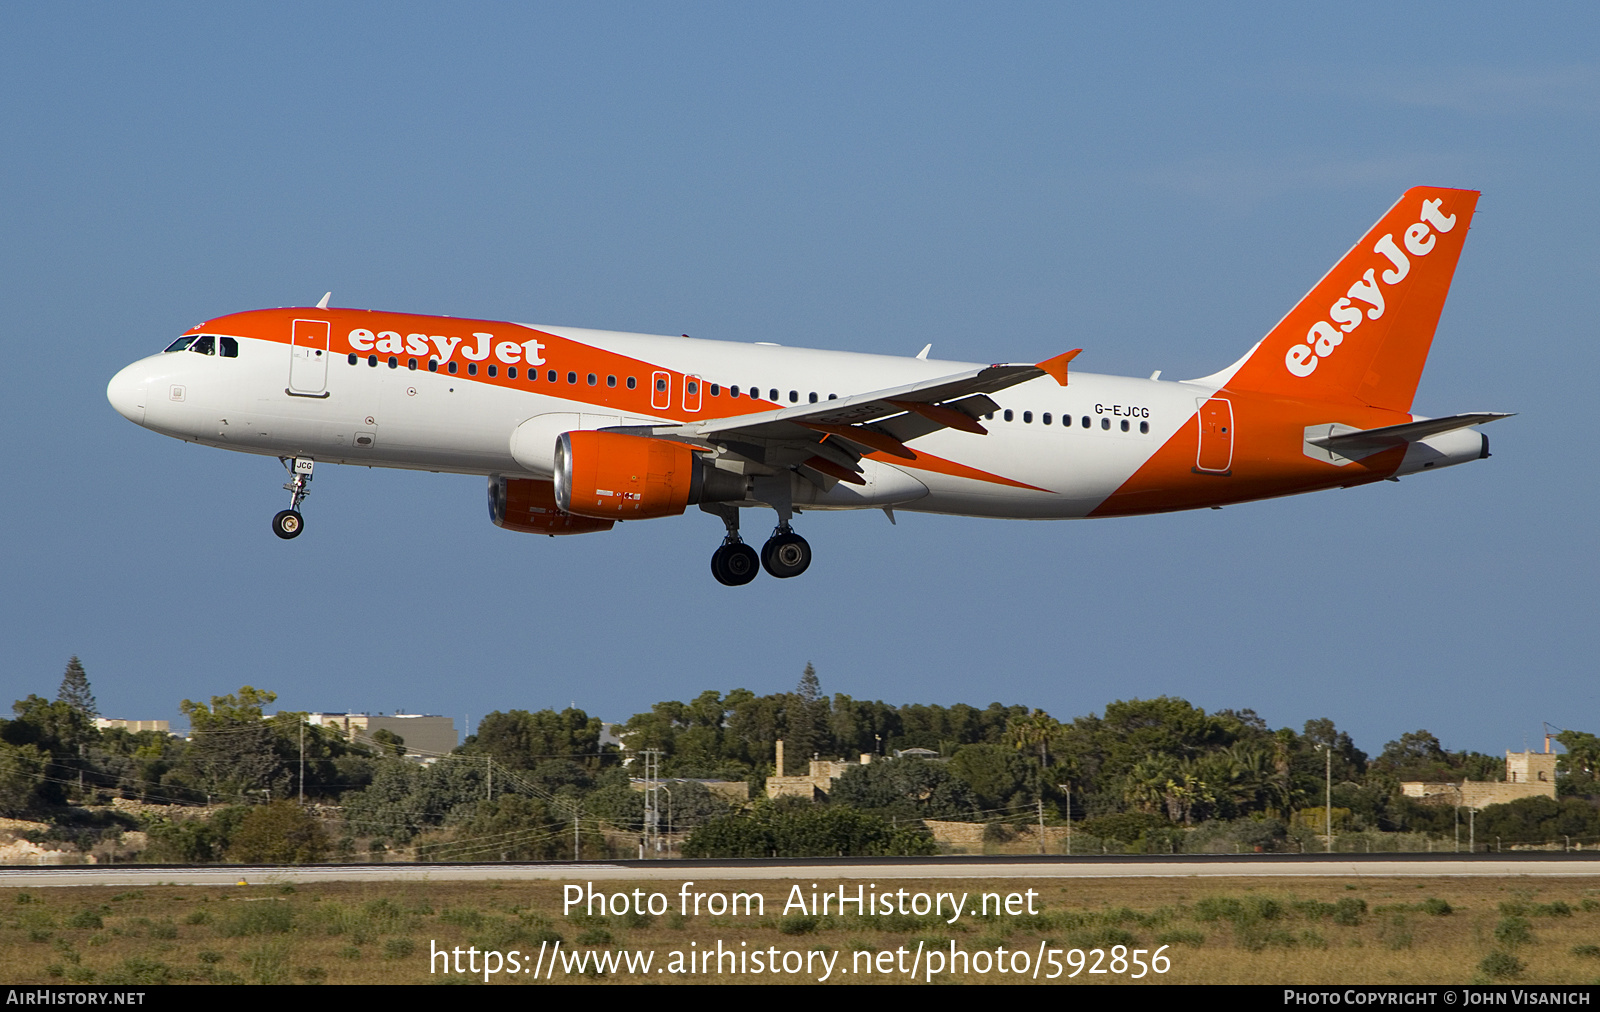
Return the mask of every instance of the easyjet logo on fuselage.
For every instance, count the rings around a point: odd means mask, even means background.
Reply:
[[[1420,258],[1430,253],[1438,241],[1433,232],[1449,233],[1455,226],[1458,217],[1441,213],[1442,198],[1422,201],[1420,220],[1407,227],[1403,234],[1403,251],[1392,233],[1385,234],[1372,248],[1372,252],[1383,255],[1388,264],[1384,269],[1370,268],[1328,309],[1328,320],[1319,320],[1310,327],[1304,342],[1292,345],[1286,353],[1285,364],[1290,374],[1302,378],[1311,375],[1320,360],[1331,355],[1347,335],[1361,325],[1363,318],[1378,320],[1385,312],[1385,299],[1382,286],[1395,286],[1408,276],[1411,266],[1408,256]]]
[[[485,360],[492,353],[497,360],[510,366],[523,362],[534,366],[546,364],[541,354],[546,345],[536,339],[520,342],[507,340],[496,342],[492,333],[474,332],[475,343],[466,343],[463,338],[412,333],[403,337],[396,331],[384,331],[377,333],[365,328],[357,328],[349,331],[348,342],[353,351],[393,355],[407,354],[417,356],[429,356],[431,344],[441,363],[449,361],[459,346],[463,358],[476,362]]]

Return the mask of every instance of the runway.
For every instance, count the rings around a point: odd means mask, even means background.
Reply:
[[[896,858],[717,861],[658,860],[651,861],[448,864],[353,864],[286,866],[15,866],[0,868],[0,888],[185,885],[208,886],[366,882],[721,880],[869,879],[876,880],[1191,878],[1571,878],[1600,877],[1600,852],[1454,855],[1289,855],[1152,857]]]

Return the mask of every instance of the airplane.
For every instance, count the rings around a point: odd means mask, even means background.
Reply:
[[[1409,190],[1267,335],[1231,366],[1202,378],[1173,382],[1068,371],[1080,348],[1037,363],[988,365],[905,357],[329,307],[327,294],[313,307],[266,309],[221,316],[189,329],[161,352],[126,366],[107,385],[110,405],[138,425],[185,441],[279,458],[289,475],[290,504],[271,520],[278,538],[297,538],[317,462],[486,475],[491,521],[508,530],[557,536],[605,531],[619,522],[682,515],[691,504],[723,521],[724,538],[710,560],[714,577],[725,586],[748,585],[762,569],[778,579],[801,575],[813,553],[792,522],[803,511],[878,509],[1001,518],[1052,519],[1123,516],[1212,507],[1403,477],[1490,456],[1487,437],[1473,427],[1510,414],[1478,411],[1431,419],[1410,410],[1479,193],[1421,186]],[[778,522],[759,554],[740,537],[742,510],[773,509]]]

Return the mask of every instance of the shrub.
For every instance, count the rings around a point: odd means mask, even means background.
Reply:
[[[1508,947],[1532,943],[1534,939],[1530,923],[1526,918],[1515,916],[1502,917],[1495,929],[1495,937],[1498,942]]]
[[[1491,979],[1513,979],[1521,976],[1525,970],[1525,965],[1512,954],[1502,951],[1494,951],[1478,964],[1478,970]]]

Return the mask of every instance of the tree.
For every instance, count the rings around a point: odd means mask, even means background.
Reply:
[[[830,794],[831,804],[844,805],[890,817],[971,820],[979,806],[970,787],[954,775],[945,763],[911,758],[877,760],[865,765],[850,765],[835,783]]]
[[[276,693],[245,685],[235,694],[211,697],[211,706],[185,699],[180,702],[180,710],[190,719],[192,744],[186,760],[213,792],[238,797],[249,791],[272,787],[283,766],[283,757],[276,752],[276,737],[263,716],[262,707],[276,700]]]
[[[230,861],[251,864],[297,864],[319,861],[327,852],[327,836],[320,822],[299,805],[285,799],[251,809],[233,833],[229,842],[227,856]]]
[[[476,734],[469,736],[459,750],[462,754],[490,756],[498,763],[514,770],[532,770],[547,760],[556,759],[582,763],[589,769],[597,768],[600,761],[601,720],[588,716],[582,709],[569,708],[559,712],[549,709],[532,712],[515,709],[507,712],[493,711],[481,721]]]
[[[1597,792],[1596,784],[1600,777],[1600,738],[1590,733],[1567,730],[1556,735],[1556,740],[1567,750],[1558,760],[1558,772],[1562,775],[1557,787],[1563,793],[1584,794]]]
[[[806,763],[826,746],[827,712],[828,700],[821,695],[820,684],[813,664],[808,662],[786,708],[786,758],[792,769],[798,760],[800,770],[806,769]]]
[[[57,701],[65,703],[92,722],[99,714],[85,671],[78,657],[74,654],[69,661],[57,695]]]

